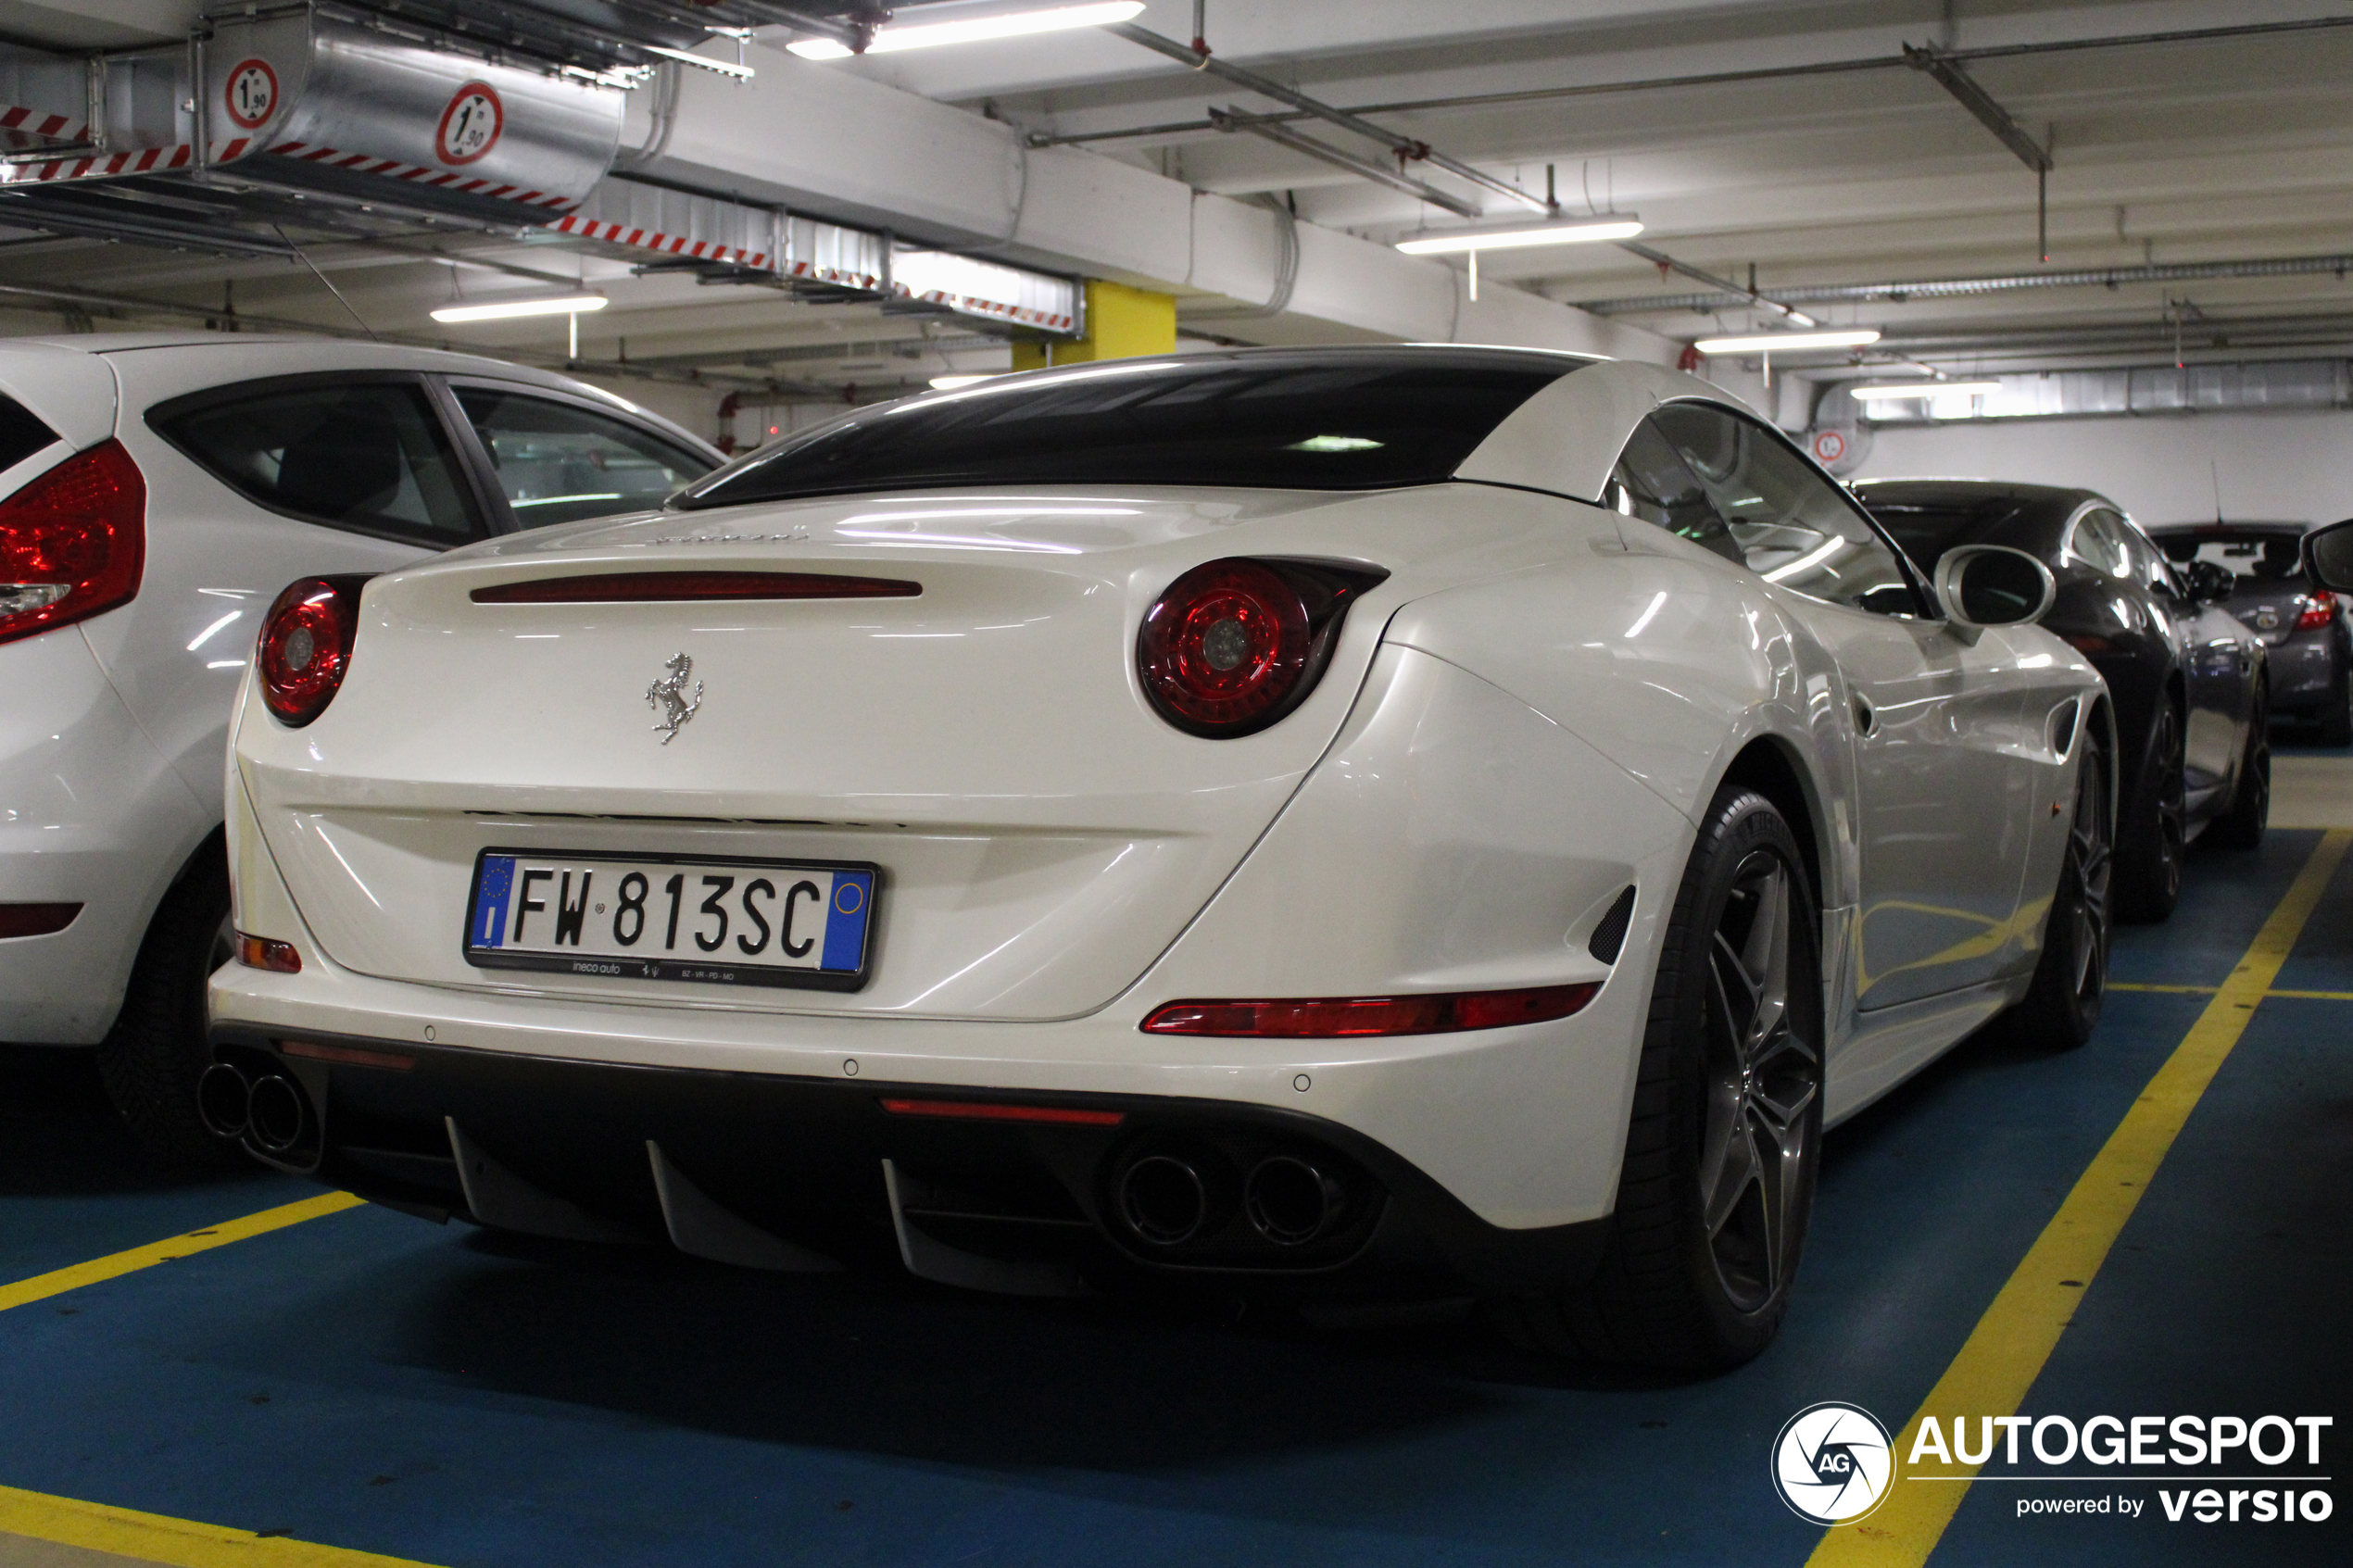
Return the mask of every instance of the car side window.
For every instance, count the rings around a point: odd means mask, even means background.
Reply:
[[[2156,592],[2166,593],[2179,598],[2189,598],[2189,588],[2162,550],[2139,529],[2119,514],[2109,512],[2098,514],[2112,519],[2114,528],[2123,546],[2127,562],[2124,573]]]
[[[1729,410],[1698,404],[1668,404],[1650,419],[1700,482],[1747,566],[1769,582],[1818,599],[1881,614],[1919,614],[1919,605],[1895,553],[1876,533],[1859,507],[1772,432]]]
[[[2136,573],[2123,521],[2115,512],[2096,508],[2081,514],[2070,531],[2064,546],[2064,552],[2097,571],[2120,579],[2139,575],[2146,582],[2145,570]]]
[[[530,528],[658,507],[672,491],[707,472],[713,466],[701,456],[624,421],[572,404],[497,388],[460,384],[452,389],[491,458],[497,481],[520,526]]]
[[[1700,545],[1737,563],[1745,564],[1744,557],[1696,476],[1663,435],[1646,420],[1634,431],[1614,471],[1604,497],[1607,506]]]
[[[459,472],[454,452],[422,386],[411,382],[306,383],[208,396],[191,406],[157,409],[157,431],[231,488],[263,506],[331,526],[444,548],[462,544],[485,533]]]

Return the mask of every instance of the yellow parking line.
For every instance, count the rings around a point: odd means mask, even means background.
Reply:
[[[2125,992],[2212,995],[2221,987],[2187,985],[2109,982],[2106,989]],[[2275,988],[2263,991],[2264,997],[2353,1001],[2353,991],[2336,991]]]
[[[0,1486],[0,1535],[12,1535],[181,1568],[424,1568],[408,1560],[385,1556]]]
[[[1906,1458],[1924,1417],[2013,1415],[2045,1363],[2113,1243],[2198,1100],[2233,1048],[2283,965],[2353,841],[2353,829],[2327,832],[2232,973],[2113,1133],[1979,1322],[1955,1359],[1897,1437],[1896,1456]],[[1859,1524],[1830,1528],[1809,1559],[1809,1568],[1852,1565],[1861,1568],[1916,1568],[1926,1562],[1964,1498],[1979,1467],[1954,1464],[1933,1478],[1964,1481],[1960,1486],[1898,1486],[1881,1507]]]
[[[0,1311],[225,1245],[362,1205],[364,1200],[345,1192],[330,1192],[161,1241],[0,1286]]]

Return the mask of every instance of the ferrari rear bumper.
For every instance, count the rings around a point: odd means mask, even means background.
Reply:
[[[575,1238],[673,1244],[696,1254],[774,1269],[897,1264],[946,1283],[1039,1295],[1141,1279],[1340,1298],[1502,1293],[1571,1284],[1591,1269],[1607,1220],[1514,1231],[1488,1224],[1409,1161],[1362,1134],[1315,1115],[1226,1101],[1126,1094],[1011,1091],[600,1062],[228,1026],[214,1030],[215,1054],[253,1083],[292,1084],[303,1106],[299,1128],[254,1151],[277,1164],[409,1212]]]

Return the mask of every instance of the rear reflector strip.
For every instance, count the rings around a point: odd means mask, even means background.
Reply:
[[[1446,1033],[1544,1022],[1572,1015],[1585,1007],[1601,987],[1598,982],[1515,990],[1380,997],[1178,1001],[1156,1009],[1141,1024],[1143,1031],[1161,1034],[1227,1037],[1327,1038]]]
[[[1123,1112],[1067,1107],[922,1099],[885,1098],[879,1102],[887,1112],[897,1115],[947,1119],[1111,1127],[1120,1125],[1126,1118]]]
[[[73,922],[83,906],[79,903],[19,903],[0,905],[0,939],[50,935],[64,929]]]
[[[283,1055],[333,1063],[402,1072],[412,1070],[416,1059],[405,1055],[299,1040],[281,1039],[275,1043]]]
[[[748,571],[640,571],[539,579],[482,587],[471,592],[472,602],[486,604],[563,604],[732,600],[853,599],[917,596],[922,587],[915,582],[821,573]]]

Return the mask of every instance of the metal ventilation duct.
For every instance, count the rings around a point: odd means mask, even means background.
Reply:
[[[2001,390],[1976,397],[1900,399],[1876,403],[1860,417],[1876,425],[1916,424],[1974,419],[2071,418],[2200,412],[2306,410],[2353,408],[2353,365],[2343,359],[2310,359],[2138,367],[2128,369],[2017,373],[1970,379],[1998,381]],[[1814,416],[1817,425],[1853,424],[1859,409],[1843,383],[1825,388]]]
[[[688,270],[710,282],[771,284],[813,301],[863,300],[881,304],[886,312],[952,315],[1031,335],[1067,336],[1083,331],[1083,295],[1077,281],[945,252],[899,248],[887,235],[615,175],[606,179],[576,210],[548,222],[547,229],[603,252],[637,261],[640,270]]]
[[[13,50],[0,71],[17,97],[0,109],[0,129],[33,133],[34,148],[0,156],[0,220],[77,232],[266,249],[281,225],[361,234],[422,217],[486,227],[537,223],[575,207],[609,169],[619,139],[624,97],[620,85],[574,69],[488,58],[333,5],[302,4],[219,19],[182,48],[133,51],[71,60]]]

